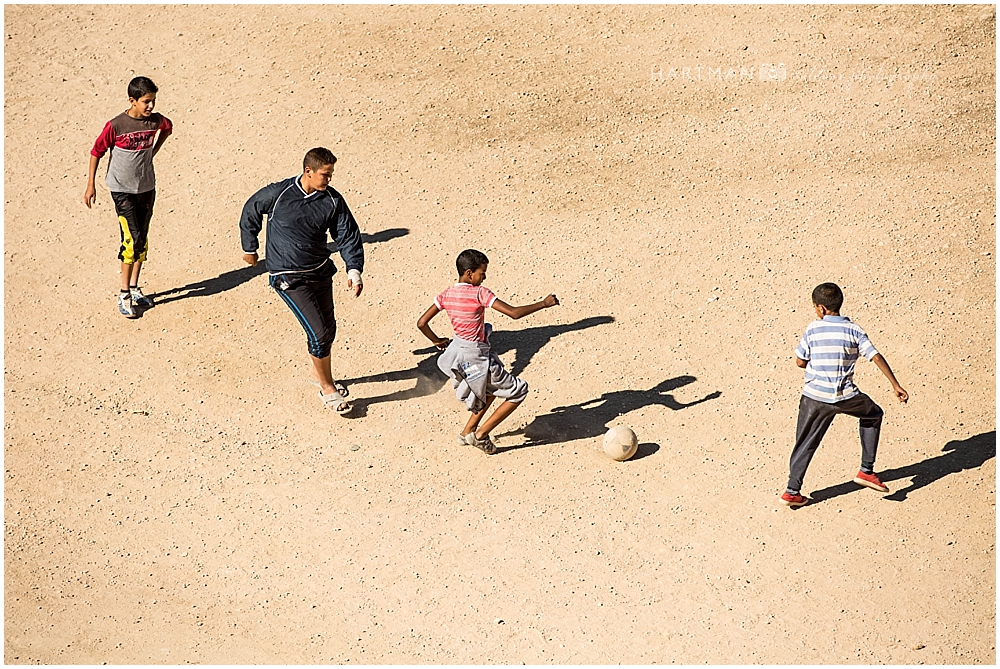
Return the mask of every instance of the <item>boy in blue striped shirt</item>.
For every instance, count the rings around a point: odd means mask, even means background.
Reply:
[[[834,283],[822,283],[812,293],[813,306],[819,319],[809,324],[795,352],[797,366],[805,369],[805,385],[800,401],[795,444],[790,460],[790,474],[786,492],[780,497],[783,504],[796,508],[810,501],[800,493],[806,469],[837,413],[859,418],[862,450],[861,468],[853,482],[884,493],[890,491],[874,473],[874,465],[884,411],[853,384],[854,367],[860,353],[873,362],[891,383],[894,394],[903,403],[907,402],[908,394],[899,384],[885,359],[873,346],[864,330],[839,313],[844,299],[841,289]]]

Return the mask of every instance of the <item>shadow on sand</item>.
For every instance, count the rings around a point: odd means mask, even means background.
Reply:
[[[234,288],[256,277],[266,273],[266,268],[262,259],[256,266],[248,266],[223,273],[216,277],[195,282],[176,288],[151,295],[157,305],[161,305],[174,301],[191,297],[205,297],[217,294]]]
[[[511,351],[515,351],[515,357],[509,368],[510,373],[515,376],[519,376],[527,367],[533,357],[537,353],[555,337],[564,334],[614,322],[614,318],[610,316],[596,316],[583,319],[571,324],[546,326],[542,326],[516,331],[494,331],[490,339],[491,349],[499,356]]]
[[[972,469],[977,469],[996,455],[996,431],[991,431],[963,440],[950,441],[943,448],[944,454],[902,467],[877,472],[880,480],[884,483],[910,478],[910,485],[884,496],[884,499],[903,502],[910,493],[929,485],[949,475]],[[852,481],[828,487],[811,493],[811,504],[829,500],[846,494],[866,489]]]
[[[373,244],[386,242],[408,235],[410,231],[408,228],[391,228],[370,234],[363,232],[361,236],[363,244]],[[336,242],[332,241],[327,243],[327,249],[332,253],[337,252],[338,246]]]
[[[720,397],[722,392],[716,391],[690,403],[680,403],[668,392],[697,381],[696,377],[685,375],[665,380],[649,390],[626,390],[607,393],[598,398],[574,405],[553,408],[550,413],[538,415],[523,429],[498,435],[505,436],[523,434],[527,440],[524,444],[501,450],[595,438],[606,433],[609,423],[620,416],[645,406],[658,405],[674,410],[681,410]],[[655,444],[640,444],[638,454],[633,458],[641,458],[652,454],[660,447]]]
[[[343,380],[350,386],[356,384],[390,382],[413,380],[416,384],[411,388],[373,397],[354,398],[354,408],[349,417],[361,418],[367,415],[367,407],[373,404],[405,400],[434,394],[448,383],[449,377],[440,371],[437,365],[438,350],[433,346],[412,352],[413,354],[426,356],[413,368]],[[511,372],[517,375],[527,366],[533,356],[555,337],[566,333],[614,322],[614,317],[601,316],[583,319],[571,324],[535,327],[513,332],[494,331],[491,337],[491,345],[498,355],[515,350],[515,360],[511,367]]]
[[[222,273],[216,277],[195,282],[176,288],[150,295],[155,301],[157,305],[191,297],[206,297],[230,290],[266,272],[265,259],[261,258],[256,266],[248,266]],[[362,233],[362,243],[367,244],[381,243],[409,234],[409,228],[393,228],[370,234]],[[336,251],[338,246],[333,242],[329,242],[326,247],[332,252]]]

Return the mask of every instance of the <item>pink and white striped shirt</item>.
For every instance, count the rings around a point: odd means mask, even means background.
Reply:
[[[494,293],[484,286],[476,286],[466,283],[458,283],[448,288],[435,298],[435,305],[440,309],[446,311],[450,319],[455,336],[467,341],[478,342],[486,342],[484,311],[491,307],[497,298]]]

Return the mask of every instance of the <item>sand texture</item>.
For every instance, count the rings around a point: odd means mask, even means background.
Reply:
[[[995,12],[991,6],[272,6],[8,5],[4,11],[5,101],[4,302],[4,660],[8,663],[995,663],[995,649],[995,237]],[[332,364],[357,399],[351,419],[323,409],[311,384],[304,333],[259,268],[243,265],[237,225],[243,202],[261,186],[299,173],[303,153],[319,144],[339,156],[333,183],[352,207],[366,240],[365,290],[353,299],[342,270],[335,279],[339,331]],[[781,506],[803,377],[791,355],[813,313],[810,290],[828,280],[847,293],[843,312],[865,328],[912,398],[901,406],[873,363],[859,361],[855,380],[886,412],[876,470],[893,491],[885,496],[853,484],[860,453],[856,419],[838,418],[812,463],[803,489],[815,502],[794,511]],[[491,257],[486,285],[515,306],[556,293],[563,304],[516,321],[491,311],[495,351],[532,388],[528,399],[497,432],[494,457],[455,442],[466,415],[415,323],[437,293],[454,282],[455,255],[471,246]],[[116,313],[118,230],[101,163],[94,210],[82,204],[89,150],[106,121],[125,109],[128,79],[151,76],[175,131],[156,158],[157,198],[142,284],[158,303],[133,322]],[[599,449],[611,425],[631,426],[641,444],[633,460],[614,463]],[[451,328],[441,315],[431,323],[445,337]]]

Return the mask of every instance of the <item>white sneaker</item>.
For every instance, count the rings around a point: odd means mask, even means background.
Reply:
[[[135,318],[136,314],[133,307],[132,296],[131,294],[119,294],[118,303],[119,310],[121,314],[128,318]]]
[[[134,305],[145,308],[152,307],[153,303],[152,299],[144,295],[139,287],[132,287],[130,290],[130,294]]]

